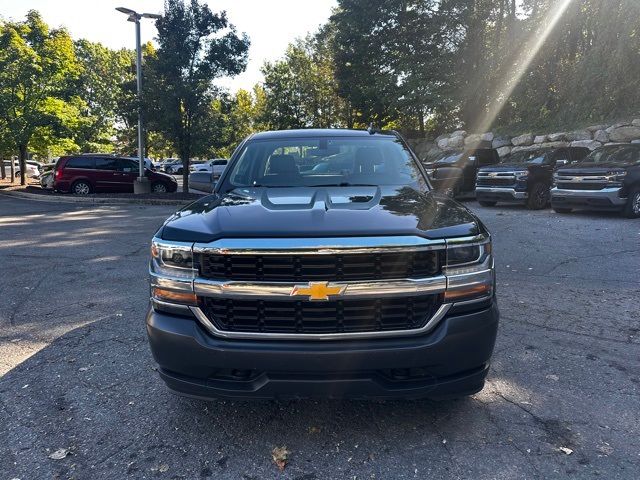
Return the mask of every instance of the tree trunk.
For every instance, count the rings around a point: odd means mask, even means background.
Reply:
[[[19,145],[19,155],[20,177],[20,183],[22,186],[26,185],[26,171],[27,149],[27,145]]]
[[[5,162],[0,156],[0,176],[3,180],[6,179],[6,169]]]
[[[183,192],[188,194],[189,190],[189,155],[182,154],[181,157],[183,168],[183,174],[182,172],[183,178]]]

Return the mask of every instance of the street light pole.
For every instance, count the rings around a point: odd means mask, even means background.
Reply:
[[[141,31],[140,22],[141,18],[161,19],[160,15],[146,13],[140,14],[130,9],[119,6],[116,10],[129,16],[128,21],[135,23],[136,39],[136,65],[137,87],[138,115],[138,149],[139,171],[139,176],[134,183],[134,193],[141,194],[150,192],[150,185],[148,180],[145,175],[144,154],[144,131],[142,101],[142,60]]]

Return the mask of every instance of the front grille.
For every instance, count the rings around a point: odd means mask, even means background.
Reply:
[[[368,332],[415,329],[424,326],[442,304],[443,299],[441,294],[399,298],[357,299],[330,301],[290,301],[220,299],[212,297],[200,297],[199,304],[204,313],[217,328],[224,331],[237,332],[315,334]]]
[[[513,178],[488,177],[477,177],[477,186],[513,186],[515,182]]]
[[[603,183],[582,183],[584,182],[569,183],[559,182],[557,184],[557,188],[560,189],[576,190],[595,191],[600,190],[607,187],[607,185]]]
[[[275,282],[310,281],[343,281],[366,280],[382,280],[406,278],[424,278],[440,273],[441,265],[441,251],[425,251],[374,253],[353,253],[333,255],[328,254],[318,255],[309,254],[293,255],[226,255],[202,253],[200,257],[200,275],[205,278],[245,281],[271,281]]]

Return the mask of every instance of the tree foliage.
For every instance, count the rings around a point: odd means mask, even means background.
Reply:
[[[242,72],[246,65],[249,42],[246,36],[239,36],[227,19],[225,12],[213,13],[206,4],[202,4],[197,0],[166,0],[164,17],[157,21],[158,34],[157,41],[159,45],[156,58],[150,59],[147,65],[145,97],[150,127],[162,133],[172,142],[184,165],[183,188],[188,191],[189,160],[193,155],[207,154],[216,138],[220,135],[219,124],[214,117],[215,89],[211,80],[223,76],[233,76]]]
[[[25,164],[29,144],[38,130],[64,137],[61,133],[68,125],[68,121],[73,117],[77,117],[73,111],[77,106],[76,94],[71,87],[76,78],[78,71],[73,42],[67,32],[61,29],[50,30],[37,12],[30,10],[25,21],[3,23],[0,29],[0,117],[10,140],[20,155],[21,184],[25,184]]]

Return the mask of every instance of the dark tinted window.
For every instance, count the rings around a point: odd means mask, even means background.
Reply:
[[[595,163],[600,163],[611,162],[631,165],[640,162],[640,148],[622,145],[614,146],[596,149],[583,160],[584,162]]]
[[[493,165],[494,164],[499,163],[499,158],[496,151],[491,150],[485,151],[479,151],[475,152],[475,156],[477,157],[479,166]]]
[[[96,158],[95,168],[99,170],[116,170],[117,166],[117,159],[113,158]]]
[[[123,172],[137,172],[138,170],[138,162],[130,161],[132,160],[122,159],[117,159],[117,170]]]
[[[91,157],[75,157],[69,159],[66,164],[66,168],[92,169],[94,169],[95,159]]]
[[[561,148],[557,150],[550,157],[551,162],[552,161],[556,161],[561,160],[570,161],[569,150],[565,148]]]

